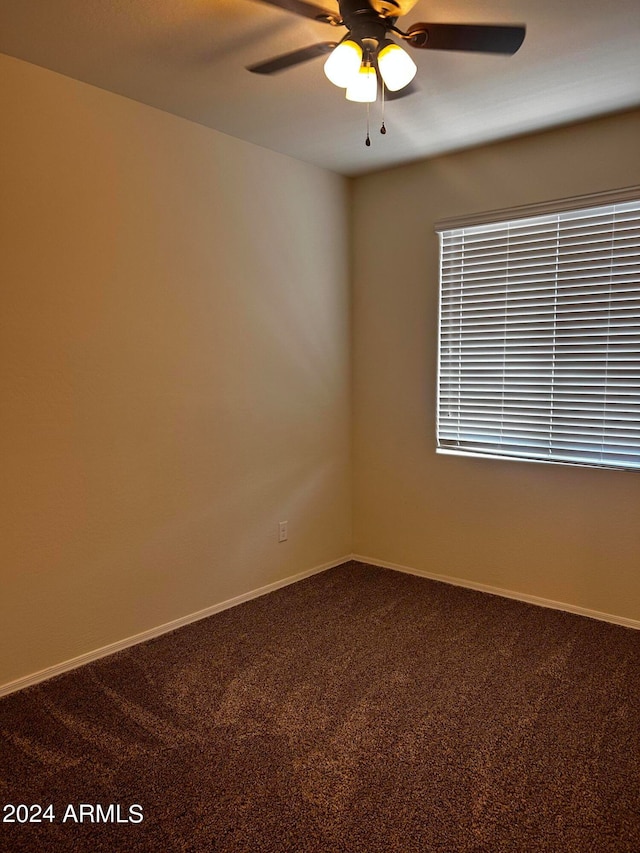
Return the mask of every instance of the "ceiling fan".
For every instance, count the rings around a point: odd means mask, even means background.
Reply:
[[[411,92],[409,85],[418,69],[409,54],[390,38],[391,34],[417,49],[469,51],[512,55],[520,48],[525,36],[525,27],[521,25],[499,25],[414,23],[404,32],[396,26],[397,19],[410,11],[418,0],[339,0],[339,14],[302,0],[262,0],[290,12],[336,27],[345,27],[347,32],[340,41],[327,41],[296,50],[250,66],[247,70],[259,74],[274,74],[322,55],[329,54],[325,64],[325,74],[332,83],[345,89],[348,100],[370,103],[376,101],[378,86],[400,96]]]

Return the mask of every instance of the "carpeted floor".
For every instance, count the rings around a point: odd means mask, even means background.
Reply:
[[[640,632],[367,566],[348,564],[1,700],[0,804],[53,804],[54,821],[0,824],[0,851],[124,851],[219,851],[223,853],[528,853],[638,853],[640,849]],[[114,821],[119,807],[120,823],[91,823],[96,804]],[[84,821],[79,824],[80,804],[85,804]]]

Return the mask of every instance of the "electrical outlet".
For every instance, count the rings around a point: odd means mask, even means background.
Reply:
[[[280,521],[279,524],[279,537],[278,542],[285,542],[288,538],[288,521]]]

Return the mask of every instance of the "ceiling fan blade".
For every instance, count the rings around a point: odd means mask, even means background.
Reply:
[[[315,20],[336,25],[340,23],[342,19],[338,13],[332,11],[301,0],[260,0],[271,5],[276,6],[292,13]]]
[[[334,42],[323,42],[304,48],[283,54],[266,61],[252,65],[246,68],[253,73],[268,75],[282,71],[322,55],[330,53],[338,44]]]
[[[407,40],[411,46],[418,48],[441,50],[468,51],[476,51],[511,55],[515,53],[522,44],[525,36],[526,28],[520,25],[482,25],[417,23],[410,26],[407,32]]]

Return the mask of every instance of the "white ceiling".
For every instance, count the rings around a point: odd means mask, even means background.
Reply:
[[[365,148],[366,107],[345,101],[343,93],[324,78],[321,58],[273,76],[251,75],[244,66],[317,42],[334,40],[345,32],[251,0],[0,0],[0,51],[275,150],[350,176],[419,158],[640,105],[640,0],[420,0],[409,14],[397,22],[404,30],[411,22],[526,23],[527,33],[523,46],[514,57],[412,50],[418,69],[418,93],[386,105],[387,135],[379,135],[379,104],[372,109],[372,147]],[[338,10],[335,0],[318,0],[320,6]]]

